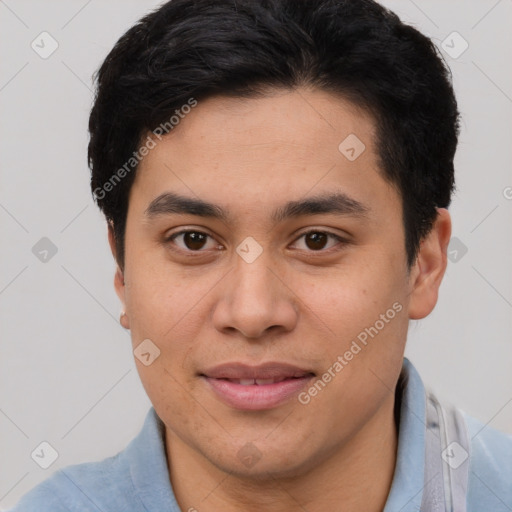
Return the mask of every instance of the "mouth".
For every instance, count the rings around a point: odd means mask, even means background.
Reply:
[[[225,380],[225,381],[246,386],[256,385],[260,386],[278,383],[286,380],[297,379],[303,378],[302,377],[289,377],[267,378],[248,378],[242,379],[244,378],[238,379],[218,379],[221,380]]]
[[[223,402],[233,408],[241,410],[262,410],[274,408],[288,401],[301,391],[315,375],[313,371],[282,363],[269,363],[256,366],[252,366],[240,363],[227,363],[207,370],[199,374],[209,389],[218,398]]]

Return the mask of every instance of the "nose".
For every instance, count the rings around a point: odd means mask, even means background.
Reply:
[[[254,339],[263,338],[271,331],[275,334],[281,332],[288,332],[293,330],[298,320],[298,301],[296,296],[278,271],[271,268],[269,260],[262,255],[255,261],[248,263],[242,259],[238,258],[232,271],[228,273],[219,290],[220,296],[213,314],[213,322],[216,329],[225,333],[231,333],[238,332],[246,338]]]

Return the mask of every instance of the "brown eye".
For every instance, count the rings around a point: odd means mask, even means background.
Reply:
[[[205,233],[197,231],[188,230],[176,233],[170,236],[167,241],[178,246],[181,250],[193,252],[206,252],[202,249],[214,248],[218,247],[213,238],[209,235]],[[210,247],[208,247],[208,243],[210,243]]]
[[[204,245],[207,239],[207,235],[197,232],[188,232],[183,235],[183,240],[185,245],[188,249],[195,250],[200,250]]]
[[[296,245],[300,239],[299,249],[309,251],[321,251],[330,249],[338,245],[344,246],[347,242],[341,237],[329,232],[317,231],[313,230],[302,234],[297,240]]]
[[[313,251],[318,251],[324,248],[327,243],[328,238],[326,233],[317,232],[313,231],[314,232],[308,233],[305,236],[306,246],[310,249],[315,250]]]

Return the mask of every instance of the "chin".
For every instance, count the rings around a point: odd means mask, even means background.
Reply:
[[[274,481],[277,479],[293,479],[303,475],[307,474],[314,464],[310,457],[304,458],[304,453],[297,449],[290,448],[287,453],[277,452],[276,448],[268,445],[260,450],[257,449],[253,443],[248,442],[247,444],[237,451],[231,453],[228,459],[224,455],[220,458],[215,458],[208,454],[206,456],[212,464],[222,471],[238,478],[254,482]],[[299,459],[298,454],[303,456]]]

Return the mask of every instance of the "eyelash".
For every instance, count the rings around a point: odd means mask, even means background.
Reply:
[[[313,229],[299,235],[299,237],[295,239],[294,243],[300,239],[312,233],[320,234],[324,234],[334,239],[339,243],[328,249],[311,250],[305,251],[312,254],[322,254],[329,253],[339,245],[344,246],[349,243],[347,240],[340,236],[330,232],[317,229]],[[188,230],[183,230],[172,234],[165,239],[165,243],[174,243],[176,237],[189,233],[194,233],[201,234],[213,239],[213,236],[198,230],[190,229]],[[179,252],[186,252],[192,257],[199,255],[202,253],[207,252],[206,250],[195,250],[179,248],[177,249],[173,248],[172,250]]]

